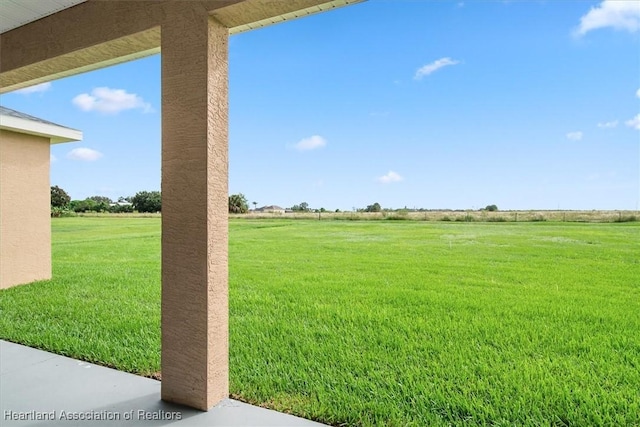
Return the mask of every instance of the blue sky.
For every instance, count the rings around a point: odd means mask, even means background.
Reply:
[[[640,1],[446,1],[372,0],[348,7],[230,37],[230,193],[243,193],[259,206],[273,204],[288,207],[305,201],[313,208],[350,210],[378,202],[385,208],[476,209],[494,203],[501,209],[637,209],[640,202]],[[161,137],[160,59],[159,55],[68,78],[1,96],[2,105],[83,131],[84,141],[52,146],[51,184],[64,188],[74,200],[101,194],[115,199],[144,190],[159,190]]]

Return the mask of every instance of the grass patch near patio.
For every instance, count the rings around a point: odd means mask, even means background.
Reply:
[[[160,219],[88,218],[54,218],[52,222],[52,245],[53,279],[0,291],[0,338],[127,371],[148,375],[159,370],[160,354]]]
[[[460,223],[397,221],[311,221],[272,220],[230,221],[230,359],[231,394],[243,400],[335,425],[640,425],[640,224],[520,223]],[[156,218],[62,218],[53,220],[54,280],[0,291],[0,337],[144,375],[159,370],[160,260],[160,220]]]

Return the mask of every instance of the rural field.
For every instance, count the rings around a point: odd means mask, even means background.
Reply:
[[[274,219],[230,220],[230,389],[234,398],[334,425],[363,426],[517,425],[522,426],[640,426],[640,222],[603,223],[538,222],[332,221]],[[0,338],[144,375],[157,375],[160,364],[160,218],[77,217],[52,219],[54,279],[0,292]]]

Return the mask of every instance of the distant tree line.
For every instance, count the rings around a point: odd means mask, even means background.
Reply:
[[[302,202],[302,203],[294,205],[289,209],[293,212],[308,212],[323,213],[328,211],[324,208],[324,207],[312,209],[307,202]],[[336,208],[335,212],[340,212],[340,210]]]
[[[136,212],[145,213],[154,213],[161,212],[161,191],[141,191],[130,197],[120,197],[115,201],[105,196],[92,196],[82,200],[72,200],[66,191],[57,186],[51,186],[51,216],[59,216],[69,213],[97,212],[122,213]],[[229,195],[228,212],[234,214],[243,214],[249,212],[249,203],[247,197],[241,193]],[[363,208],[353,209],[358,212],[425,212],[431,209],[408,209],[407,207],[400,209],[383,208],[380,203],[376,202]],[[306,201],[292,206],[289,210],[293,212],[308,212],[323,213],[328,211],[323,207],[312,209]],[[478,210],[493,212],[498,211],[498,207],[494,203]],[[255,210],[257,202],[252,202]],[[334,212],[341,212],[337,208]]]
[[[66,191],[58,186],[51,186],[51,216],[62,216],[72,213],[79,213],[92,212],[103,213],[107,212],[112,213],[131,213],[136,211],[143,213],[152,213],[161,212],[161,193],[158,191],[144,191],[136,193],[134,197],[120,197],[115,201],[108,197],[104,196],[92,196],[82,200],[72,200]]]
[[[92,196],[82,200],[72,200],[66,191],[58,186],[51,186],[51,216],[62,216],[66,214],[92,212],[102,213],[106,212],[113,213],[128,213],[132,212],[147,213],[154,213],[161,212],[162,208],[161,191],[141,191],[130,197],[119,197],[117,201],[105,196]],[[241,193],[229,196],[229,213],[247,213],[249,210],[247,198]]]
[[[398,209],[384,208],[377,202],[374,203],[363,208],[353,208],[353,211],[358,212],[369,212],[373,213],[382,212],[421,212],[430,210],[428,209],[410,209],[406,207]],[[248,212],[248,203],[246,197],[242,194],[239,194],[230,196],[229,209],[229,213],[244,213]],[[295,213],[312,213],[310,212],[321,213],[328,212],[328,210],[323,207],[319,208],[311,208],[307,202],[303,202],[291,206],[288,210]],[[498,207],[495,205],[489,205],[484,208],[479,209],[479,211],[489,211],[493,212],[498,211]],[[339,213],[341,209],[337,209],[333,212]],[[256,203],[257,202],[252,202],[255,208]]]

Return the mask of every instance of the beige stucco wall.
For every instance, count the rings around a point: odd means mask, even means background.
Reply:
[[[50,159],[50,142],[47,138],[0,130],[0,255],[0,289],[31,282],[51,278],[50,188],[49,181]]]

